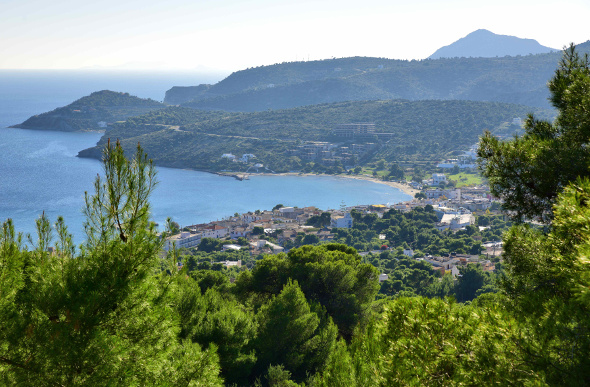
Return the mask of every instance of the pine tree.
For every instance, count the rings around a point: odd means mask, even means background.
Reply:
[[[175,288],[174,261],[158,258],[163,244],[150,217],[148,197],[156,185],[154,167],[138,145],[134,160],[127,160],[120,145],[108,143],[103,154],[104,179],[97,176],[94,195],[86,195],[86,241],[77,252],[62,218],[56,224],[57,240],[51,253],[48,249],[54,237],[49,220],[43,215],[37,222],[38,236],[30,251],[22,243],[22,236],[15,233],[10,219],[0,230],[0,376],[1,384],[36,385],[188,385],[193,380],[205,385],[220,385],[218,360],[214,347],[204,351],[196,344],[178,339],[178,317],[171,306],[171,289]],[[167,266],[171,275],[162,270],[162,265]]]

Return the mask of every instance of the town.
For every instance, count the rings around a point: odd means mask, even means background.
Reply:
[[[204,224],[183,226],[175,224],[172,229],[173,235],[168,236],[164,246],[165,250],[176,249],[180,251],[198,251],[215,241],[217,250],[226,252],[239,251],[247,251],[250,257],[287,252],[292,248],[305,244],[315,244],[331,242],[337,239],[338,229],[352,229],[355,223],[355,217],[372,214],[381,219],[385,213],[391,210],[402,213],[407,213],[417,208],[427,208],[436,214],[436,230],[446,233],[453,233],[477,225],[476,216],[484,214],[501,214],[499,201],[491,196],[487,186],[460,188],[439,188],[439,184],[446,181],[446,174],[434,173],[431,178],[423,182],[432,186],[418,193],[412,200],[391,205],[381,204],[360,205],[323,210],[315,207],[290,207],[279,204],[270,210],[258,210],[241,214],[237,213],[224,219]],[[480,251],[470,251],[471,254],[452,252],[445,254],[430,254],[414,250],[411,246],[387,246],[386,234],[379,234],[378,238],[384,242],[378,249],[358,252],[362,257],[369,257],[388,251],[401,250],[404,256],[430,263],[434,270],[440,271],[441,277],[449,272],[454,277],[460,274],[458,267],[473,263],[479,264],[483,270],[493,272],[495,268],[495,263],[501,261],[502,243],[499,239],[482,241]],[[228,259],[217,263],[229,268],[235,267],[245,271],[241,260]],[[381,274],[380,281],[388,280],[387,274]],[[485,230],[486,226],[479,225],[478,231]]]

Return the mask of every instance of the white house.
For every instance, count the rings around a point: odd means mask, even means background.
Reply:
[[[331,227],[336,228],[352,228],[353,224],[353,219],[349,212],[344,215],[335,215],[333,214],[331,218]]]
[[[475,217],[471,214],[444,214],[440,222],[436,226],[439,231],[445,230],[446,229],[457,230],[464,227],[475,224]]]
[[[222,245],[222,251],[226,251],[228,250],[235,251],[239,251],[241,248],[241,246],[233,244]]]
[[[228,268],[233,267],[241,267],[242,265],[242,264],[241,260],[235,261],[231,261],[228,260],[224,261],[216,262],[222,264]]]
[[[255,158],[257,157],[253,154],[243,154],[240,160],[243,162],[248,162],[251,158]]]
[[[435,189],[429,189],[424,191],[424,193],[428,199],[436,199],[444,196],[448,199],[459,200],[461,199],[461,188],[451,189],[443,189],[437,188]]]
[[[164,250],[169,250],[174,243],[177,249],[183,248],[187,248],[196,247],[200,242],[202,237],[200,233],[192,233],[183,231],[179,234],[168,237],[164,245]]]
[[[432,176],[433,185],[438,185],[441,183],[445,183],[446,185],[447,179],[445,174],[438,173],[434,173]]]
[[[403,254],[409,257],[413,257],[414,253],[412,249],[404,249],[403,252]]]

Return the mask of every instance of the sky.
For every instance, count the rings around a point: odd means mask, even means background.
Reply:
[[[208,71],[232,71],[276,63],[356,56],[366,56],[399,59],[422,59],[474,31],[483,28],[498,34],[534,39],[544,46],[560,49],[571,42],[582,43],[590,39],[587,21],[590,16],[590,1],[586,0],[488,0],[297,0],[157,0],[0,0],[0,69],[82,69],[89,68],[152,69],[156,70],[177,69]]]

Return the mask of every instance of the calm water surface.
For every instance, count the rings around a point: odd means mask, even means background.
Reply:
[[[0,72],[0,221],[12,217],[18,231],[33,232],[35,219],[44,211],[53,222],[59,215],[64,217],[77,243],[82,242],[84,191],[93,191],[93,182],[101,167],[99,161],[76,158],[77,151],[94,145],[101,135],[96,133],[72,133],[10,129],[6,127],[23,121],[30,116],[65,105],[95,90],[114,89],[162,101],[165,90],[174,85],[187,85],[201,83],[188,77],[181,79],[176,73],[167,77],[160,73],[156,76],[114,77],[112,73],[93,75],[86,83],[80,73],[72,80],[68,73],[48,75],[43,72],[29,74]],[[289,206],[316,206],[323,209],[337,208],[343,203],[347,205],[378,203],[394,203],[411,198],[399,190],[380,184],[350,179],[324,176],[255,176],[245,182],[201,172],[158,167],[158,179],[160,183],[152,197],[153,219],[162,225],[169,216],[182,225],[213,221],[233,214],[261,209],[269,209],[279,203]]]

